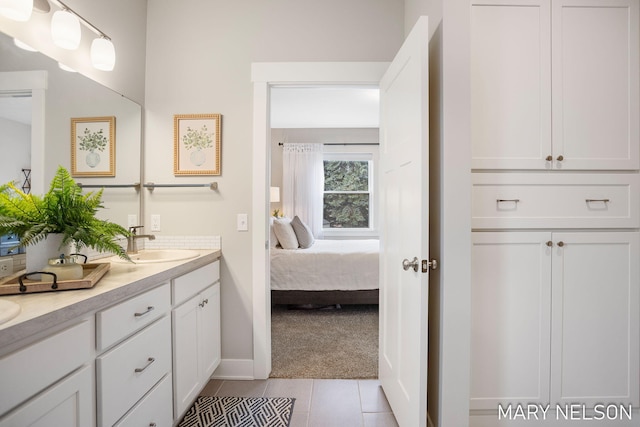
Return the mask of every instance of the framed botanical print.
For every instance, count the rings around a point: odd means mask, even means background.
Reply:
[[[101,117],[71,118],[71,174],[75,177],[108,177],[115,176],[115,116]]]
[[[174,175],[221,175],[221,169],[221,114],[192,114],[188,115],[174,115]]]

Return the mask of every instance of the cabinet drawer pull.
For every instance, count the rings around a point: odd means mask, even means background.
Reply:
[[[599,202],[607,203],[610,202],[610,199],[585,199],[586,203]]]
[[[155,358],[151,357],[150,356],[147,360],[147,364],[144,367],[140,368],[136,368],[135,371],[136,373],[140,373],[147,369],[155,360]]]
[[[155,427],[158,425],[154,422],[153,422],[149,424],[149,427]]]
[[[136,317],[140,317],[143,316],[147,314],[153,310],[154,310],[154,306],[148,306],[146,311],[139,313],[138,312],[134,313],[135,318]]]
[[[516,203],[520,202],[520,199],[497,199],[496,202],[498,203],[511,202]]]

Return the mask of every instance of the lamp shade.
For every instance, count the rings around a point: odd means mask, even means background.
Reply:
[[[18,21],[24,22],[29,20],[31,16],[33,8],[33,0],[0,0],[0,15],[13,20]]]
[[[73,13],[63,10],[54,12],[51,23],[51,32],[54,43],[59,47],[70,50],[74,50],[78,48],[81,40],[81,28],[79,19]]]
[[[270,187],[270,202],[273,203],[280,202],[280,188],[278,187]]]
[[[113,43],[109,39],[102,37],[93,40],[91,47],[91,59],[93,66],[97,69],[105,71],[111,71],[114,69],[116,57],[115,54],[115,49]]]

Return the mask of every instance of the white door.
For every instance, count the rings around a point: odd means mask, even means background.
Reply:
[[[428,19],[422,16],[405,41],[380,83],[381,109],[381,191],[380,320],[379,378],[400,427],[426,426],[428,275],[423,273],[421,260],[428,260]],[[403,269],[404,259],[410,261],[417,260],[416,272],[413,268]]]

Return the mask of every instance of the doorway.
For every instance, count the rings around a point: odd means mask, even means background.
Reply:
[[[269,251],[269,217],[270,207],[269,196],[271,155],[269,149],[271,141],[269,101],[271,87],[279,85],[315,85],[319,84],[338,85],[377,85],[388,66],[387,62],[367,63],[301,63],[297,64],[283,63],[255,63],[252,68],[252,78],[254,85],[254,134],[253,191],[254,197],[252,214],[255,221],[253,236],[253,293],[254,355],[254,378],[267,379],[271,370],[271,299],[269,285],[270,278]]]

